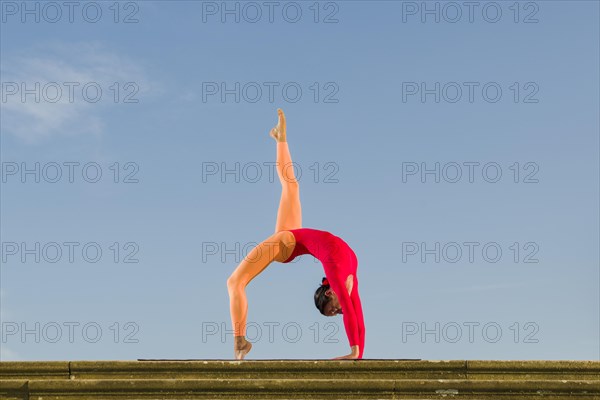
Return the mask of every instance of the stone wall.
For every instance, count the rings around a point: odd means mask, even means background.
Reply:
[[[527,398],[600,400],[600,361],[563,361],[417,360],[246,360],[242,361],[208,360],[71,361],[23,362],[0,362],[0,399],[62,399],[315,399],[523,399]]]

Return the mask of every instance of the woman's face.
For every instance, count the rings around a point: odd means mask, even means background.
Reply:
[[[343,314],[337,295],[332,291],[334,290],[328,289],[325,294],[330,298],[329,302],[327,303],[324,309],[324,312],[326,316],[334,316],[338,314]]]

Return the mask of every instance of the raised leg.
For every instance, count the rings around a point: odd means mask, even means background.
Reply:
[[[286,125],[285,116],[282,110],[278,108],[278,123],[276,127],[271,130],[270,134],[277,142],[277,161],[276,165],[278,175],[282,188],[276,223],[275,232],[284,230],[297,229],[302,227],[302,213],[301,208],[299,184],[295,176],[293,165],[286,137]]]

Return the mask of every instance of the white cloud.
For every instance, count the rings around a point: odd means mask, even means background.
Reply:
[[[19,54],[3,54],[3,60],[0,66],[2,78],[2,134],[14,135],[26,143],[37,144],[56,136],[91,135],[102,135],[105,126],[100,113],[106,107],[127,107],[133,104],[122,104],[125,96],[132,93],[132,89],[124,90],[125,82],[134,82],[140,90],[133,97],[139,99],[150,90],[149,80],[139,65],[128,57],[119,54],[96,42],[69,44],[57,42],[34,46],[20,51]],[[21,84],[25,84],[27,89],[34,89],[36,81],[40,83],[40,88],[54,81],[63,92],[55,103],[47,100],[56,94],[55,87],[48,86],[47,96],[41,95],[40,101],[36,102],[33,95],[27,95],[24,102],[21,99]],[[83,86],[90,82],[97,83],[102,90],[102,98],[95,103],[84,100],[82,93]],[[73,103],[69,101],[69,89],[65,82],[75,82],[80,84],[74,87]],[[111,87],[117,81],[120,89],[117,103],[114,99],[115,91]],[[6,95],[6,89],[14,88],[13,84],[19,87],[17,95]],[[90,89],[90,94],[94,95],[94,90]]]
[[[7,348],[5,344],[1,343],[0,344],[0,361],[20,361],[24,359],[15,352]]]

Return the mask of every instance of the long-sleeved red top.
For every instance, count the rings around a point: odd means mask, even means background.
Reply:
[[[283,262],[288,263],[298,256],[305,254],[311,254],[321,262],[326,276],[332,289],[338,297],[342,310],[344,324],[350,346],[359,345],[359,359],[363,357],[365,330],[362,308],[358,290],[358,280],[356,275],[358,263],[356,255],[347,243],[340,238],[328,232],[309,228],[290,229],[297,243],[291,255]],[[353,275],[353,283],[350,295],[345,285],[348,275]]]

